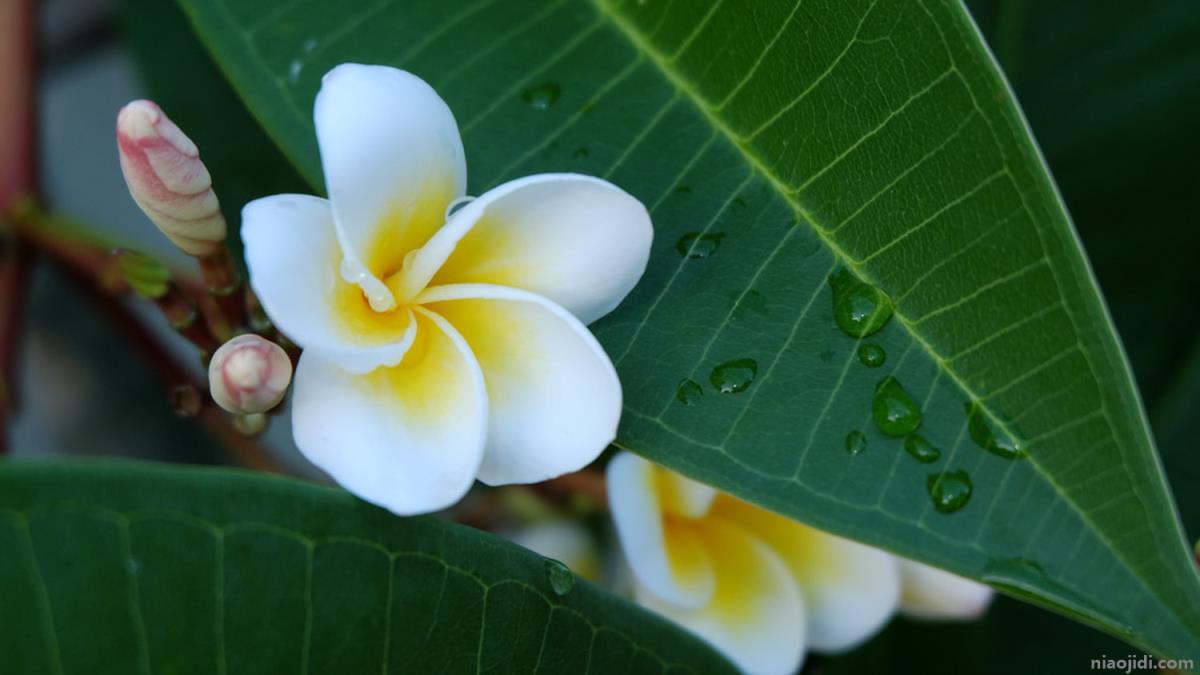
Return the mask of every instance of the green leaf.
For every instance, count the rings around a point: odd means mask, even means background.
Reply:
[[[1101,6],[1087,0],[982,0],[970,3],[1009,76],[1070,209],[1130,357],[1144,400],[1152,410],[1175,376],[1200,325],[1200,304],[1192,301],[1200,287],[1200,266],[1195,263],[1200,245],[1200,228],[1183,226],[1195,220],[1197,185],[1194,146],[1179,139],[1200,138],[1200,47],[1200,4],[1190,0],[1161,0],[1151,3],[1107,3]],[[1103,161],[1097,161],[1097,149],[1102,149]]]
[[[512,177],[543,170],[575,170],[607,177],[641,198],[652,211],[657,235],[648,274],[621,308],[594,328],[619,367],[627,404],[618,444],[758,503],[839,533],[980,578],[1166,655],[1200,655],[1200,588],[1125,360],[1072,227],[1008,88],[961,5],[951,0],[720,0],[702,5],[631,0],[381,2],[353,10],[314,0],[181,0],[200,34],[259,119],[315,187],[321,176],[309,109],[322,73],[344,60],[393,64],[422,75],[449,101],[465,135],[473,195]],[[867,341],[887,351],[884,366],[869,369],[856,358],[860,342],[837,328],[829,276],[843,269],[887,294],[895,316]],[[871,421],[875,387],[892,376],[922,412],[919,434],[942,451],[937,464],[918,463]],[[964,483],[973,486],[965,505],[949,514],[935,508],[952,486],[959,502]],[[840,304],[874,322],[877,308]]]
[[[401,519],[335,490],[240,471],[112,463],[0,465],[0,600],[0,646],[7,673],[217,673],[538,672],[732,672],[731,667],[698,639],[583,580],[565,585],[552,574],[558,564],[495,537],[434,518]]]

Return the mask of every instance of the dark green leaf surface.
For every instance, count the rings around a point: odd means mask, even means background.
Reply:
[[[552,588],[544,558],[495,537],[433,518],[400,519],[335,490],[233,470],[167,468],[148,464],[0,465],[0,671],[16,675],[170,673],[511,673],[698,673],[733,672],[727,663],[697,639],[629,603],[579,580],[561,596]]]
[[[199,32],[260,120],[315,186],[321,177],[309,110],[322,73],[344,60],[394,64],[423,76],[448,100],[464,132],[474,194],[509,178],[542,170],[576,170],[607,177],[634,193],[651,208],[657,235],[649,271],[629,301],[594,328],[619,367],[627,401],[619,443],[678,470],[819,526],[993,582],[1164,654],[1200,655],[1200,590],[1126,364],[1066,214],[1007,89],[961,5],[950,0],[638,2],[555,0],[548,2],[380,2],[351,8],[309,0],[182,0]],[[860,342],[839,331],[827,277],[841,267],[884,290],[895,307],[893,319],[869,340],[887,350],[884,366],[868,369],[855,356]],[[920,434],[943,452],[937,464],[918,464],[872,422],[873,391],[891,375],[923,410]],[[951,514],[936,510],[925,488],[934,472],[967,472],[974,489],[965,506]],[[1017,441],[1029,456],[1011,460],[977,445],[965,411],[971,401],[1000,446]],[[750,360],[750,382],[721,386],[722,365]],[[850,432],[864,431],[867,449],[853,456],[844,449]]]

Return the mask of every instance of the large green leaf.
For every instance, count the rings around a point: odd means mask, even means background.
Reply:
[[[731,666],[702,642],[633,605],[574,577],[560,565],[495,537],[433,518],[400,519],[338,491],[239,471],[173,468],[144,464],[106,463],[78,465],[0,465],[0,644],[5,673],[186,673],[551,672],[732,672]]]
[[[657,238],[647,276],[627,302],[595,329],[619,367],[627,400],[619,443],[702,480],[825,528],[981,578],[1164,654],[1200,654],[1200,590],[1127,366],[1069,221],[1008,89],[960,4],[949,0],[644,2],[607,0],[382,2],[352,8],[313,0],[181,0],[196,27],[255,114],[315,186],[321,179],[309,109],[322,72],[343,60],[395,64],[424,76],[447,98],[462,126],[476,194],[504,179],[541,170],[577,170],[608,177],[636,194],[652,209]],[[869,340],[885,347],[888,362],[875,370],[857,362],[858,341],[837,330],[828,278],[840,268],[883,289],[896,305],[895,319]],[[922,434],[943,451],[937,464],[918,464],[871,424],[872,391],[884,376],[894,376],[923,409]],[[975,487],[965,507],[950,515],[936,510],[926,492],[932,475],[942,470],[968,473]],[[1008,460],[977,445],[987,428],[1028,448],[1028,457]],[[864,431],[868,450],[851,456],[844,448],[850,431]],[[977,413],[973,433],[964,408],[973,401]]]

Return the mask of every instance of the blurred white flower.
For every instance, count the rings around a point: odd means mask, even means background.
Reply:
[[[433,511],[457,502],[476,478],[489,484],[536,482],[578,469],[589,463],[613,440],[621,409],[621,387],[610,360],[584,325],[611,311],[637,283],[647,263],[653,229],[643,204],[604,180],[572,174],[538,174],[502,184],[452,212],[464,200],[466,173],[462,142],[450,109],[423,80],[395,68],[346,64],[326,74],[315,104],[315,122],[329,199],[283,194],[251,202],[244,208],[242,231],[252,286],[275,325],[304,349],[295,374],[292,429],[300,451],[350,491],[401,515]]]
[[[625,452],[614,457],[606,470],[610,508],[625,557],[634,578],[635,598],[639,603],[671,619],[708,640],[745,672],[757,674],[793,673],[802,665],[807,649],[831,654],[851,649],[874,635],[899,608],[925,618],[967,618],[981,614],[992,594],[988,587],[818,530],[747,503]]]
[[[600,581],[601,574],[604,566],[598,546],[594,538],[580,522],[564,518],[557,518],[528,524],[514,531],[503,533],[506,538],[545,557],[554,559],[564,564],[579,576],[594,582]]]
[[[226,237],[226,222],[219,209],[218,199],[212,189],[210,176],[194,143],[150,100],[136,100],[124,106],[118,114],[117,137],[120,163],[127,185],[134,200],[151,221],[180,249],[193,256],[205,256],[217,251]]]

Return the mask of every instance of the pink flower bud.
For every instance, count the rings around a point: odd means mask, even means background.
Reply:
[[[229,412],[242,415],[265,412],[277,405],[283,397],[292,377],[292,364],[284,350],[274,343],[254,334],[236,336],[220,347],[212,357],[209,368],[209,381],[211,394],[216,403]]]
[[[209,255],[216,251],[226,237],[226,223],[219,209],[218,200],[211,186],[211,178],[194,143],[151,101],[137,100],[126,105],[118,114],[117,129],[120,162],[127,185],[134,200],[156,226],[180,249],[193,256]]]

